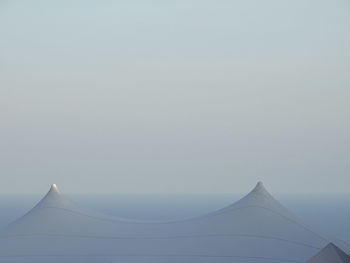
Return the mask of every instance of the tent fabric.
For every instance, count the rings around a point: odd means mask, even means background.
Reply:
[[[329,243],[328,245],[311,258],[305,263],[350,263],[350,256],[348,255],[343,251],[332,243]]]
[[[349,254],[350,246],[343,242],[318,232],[307,225],[285,208],[268,193],[260,181],[253,190],[240,200],[229,206],[208,214],[184,220],[170,221],[150,221],[129,220],[107,216],[80,208],[62,195],[55,184],[37,205],[25,215],[14,222],[0,232],[0,262],[27,263],[65,262],[84,263],[91,262],[146,263],[225,263],[229,262],[242,263],[282,263],[305,262],[329,243],[332,242]]]

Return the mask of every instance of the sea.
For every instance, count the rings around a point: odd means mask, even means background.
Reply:
[[[123,218],[143,220],[175,220],[193,217],[205,214],[216,210],[231,204],[240,199],[243,195],[233,194],[130,194],[103,195],[93,194],[95,195],[65,195],[79,206],[105,214]],[[275,195],[273,196],[287,208],[309,225],[325,233],[330,234],[349,243],[350,243],[350,195],[282,195]],[[23,215],[31,209],[42,197],[38,195],[0,195],[0,229]]]

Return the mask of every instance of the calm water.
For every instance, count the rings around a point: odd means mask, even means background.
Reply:
[[[67,196],[80,206],[98,211],[107,214],[127,218],[151,220],[153,219],[160,220],[179,219],[204,214],[230,204],[239,199],[243,195],[222,194],[218,195],[73,195]],[[350,195],[337,196],[333,195],[304,195],[300,196],[284,195],[274,195],[280,202],[309,224],[323,231],[336,236],[350,243]],[[32,195],[0,195],[0,228],[27,212],[40,200],[42,196]]]

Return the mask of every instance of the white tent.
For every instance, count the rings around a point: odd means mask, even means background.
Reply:
[[[90,262],[149,263],[225,263],[229,262],[242,263],[281,263],[304,262],[315,254],[330,242],[334,243],[349,254],[350,246],[338,240],[333,239],[314,230],[305,224],[286,209],[271,196],[260,183],[247,195],[236,203],[215,212],[186,220],[159,222],[149,222],[126,220],[102,215],[79,208],[64,197],[54,184],[43,199],[29,212],[21,218],[10,225],[0,233],[0,262],[32,263],[63,262],[85,263]]]
[[[350,263],[350,256],[346,254],[340,249],[332,243],[329,243],[329,244],[314,256],[305,263]]]

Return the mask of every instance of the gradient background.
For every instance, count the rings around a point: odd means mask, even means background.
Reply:
[[[245,193],[261,179],[272,193],[349,193],[350,175],[350,117],[350,2],[346,0],[255,0],[235,1],[231,0],[127,1],[37,1],[14,1],[0,1],[0,193],[45,193],[51,183],[56,183],[65,193]]]

